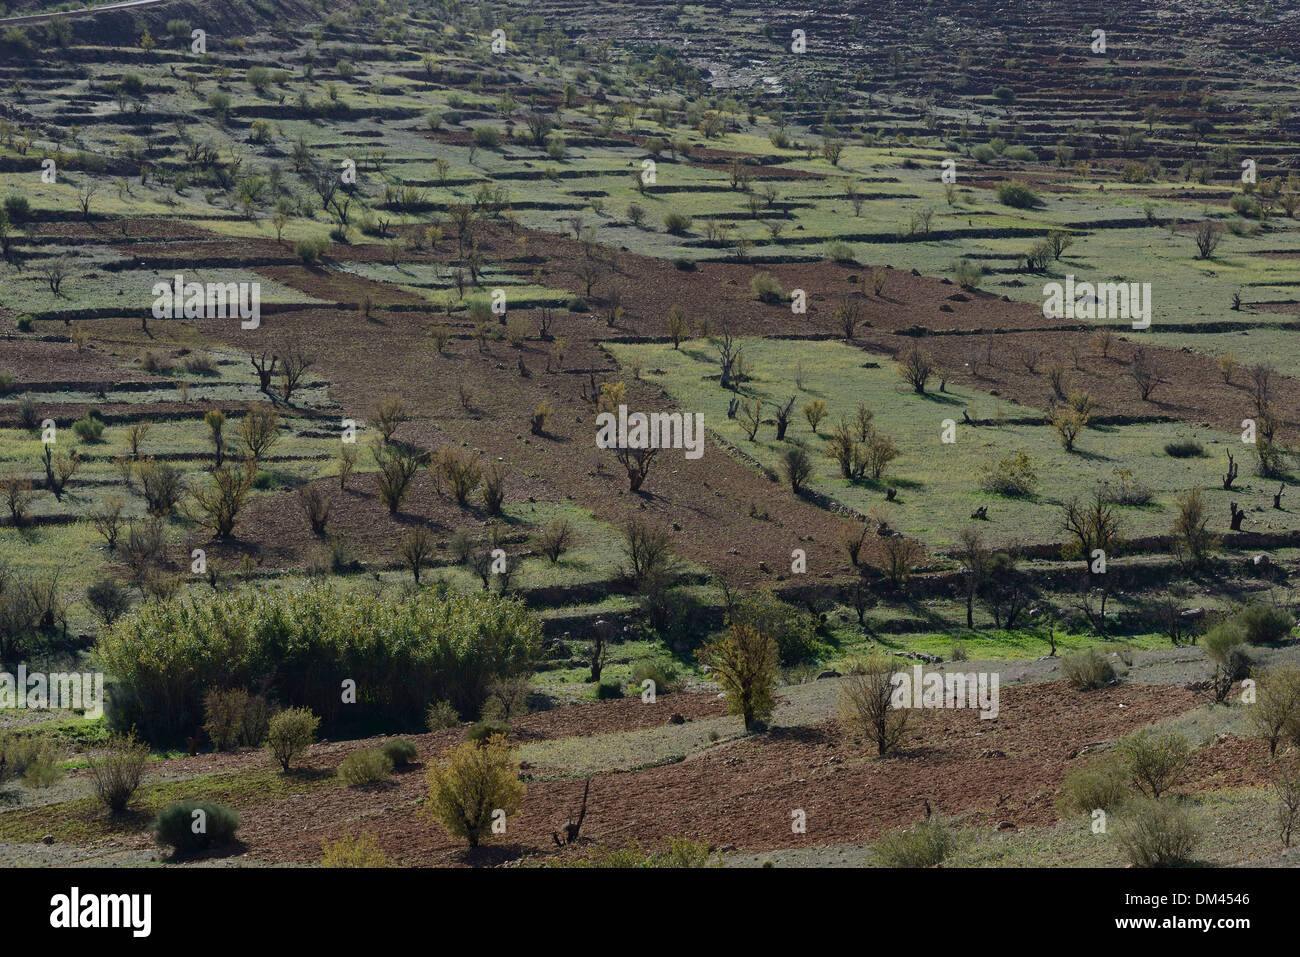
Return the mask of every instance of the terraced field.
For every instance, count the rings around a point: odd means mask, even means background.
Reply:
[[[381,860],[400,865],[650,863],[671,838],[675,863],[1020,866],[1149,864],[1070,800],[1094,760],[1123,763],[1136,732],[1169,733],[1187,750],[1163,805],[1115,800],[1118,820],[1164,809],[1198,840],[1172,863],[1293,863],[1268,821],[1299,738],[1261,742],[1251,693],[1290,680],[1300,526],[1300,297],[1299,13],[1192,2],[867,4],[796,10],[770,3],[461,3],[450,0],[178,0],[74,13],[20,0],[0,13],[0,669],[108,671],[104,716],[0,705],[0,749],[47,770],[0,784],[0,860],[7,864],[319,864],[364,834]],[[906,743],[875,741],[853,717],[853,691],[875,663],[1002,677],[1000,717],[920,709]],[[454,747],[496,733],[525,798],[483,845],[417,822]],[[324,718],[315,743],[277,771],[257,740],[222,736],[221,694],[282,714],[309,706]],[[154,850],[151,828],[179,799],[206,799],[239,811],[240,841],[195,855]],[[702,417],[701,448],[601,448],[597,429],[620,411]],[[129,812],[106,813],[93,796],[96,769],[146,714],[147,771]],[[762,643],[763,713],[755,720],[717,655],[751,627]],[[1081,289],[1063,315],[1044,309],[1052,283],[1148,289],[1149,323],[1102,310]],[[414,754],[365,783],[349,775],[400,734]],[[590,786],[590,823],[560,834]],[[928,834],[945,849],[937,859],[908,857]],[[304,798],[319,806],[308,828],[294,812]]]

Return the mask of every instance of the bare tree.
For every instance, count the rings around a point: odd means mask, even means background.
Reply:
[[[1195,240],[1198,251],[1198,258],[1207,259],[1211,257],[1221,242],[1224,231],[1222,224],[1206,220],[1198,224],[1195,234]]]
[[[297,389],[305,373],[315,362],[315,356],[307,350],[299,339],[295,338],[280,344],[277,351],[281,364],[281,387],[286,405],[291,403],[292,395]]]
[[[725,389],[735,389],[739,384],[732,379],[741,350],[726,325],[724,325],[721,338],[717,339],[714,344],[719,356],[720,372],[720,384]]]
[[[1128,370],[1128,374],[1134,381],[1138,388],[1142,400],[1148,401],[1155,387],[1163,382],[1156,367],[1143,348],[1139,347],[1135,351]]]
[[[651,448],[617,448],[616,457],[620,464],[625,468],[629,482],[629,490],[635,492],[639,490],[648,474],[652,461],[660,450]]]
[[[890,659],[882,654],[869,658],[844,679],[841,685],[839,706],[841,719],[848,728],[867,737],[874,743],[878,754],[885,755],[897,749],[906,737],[910,709],[894,707],[894,667]]]

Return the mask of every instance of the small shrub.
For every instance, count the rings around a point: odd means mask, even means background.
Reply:
[[[676,687],[677,676],[675,670],[670,665],[651,659],[643,659],[632,663],[631,670],[631,682],[640,691],[644,681],[652,681],[654,685],[654,691],[656,695],[671,693]]]
[[[375,837],[371,834],[364,832],[356,837],[348,835],[331,844],[324,844],[321,866],[325,868],[384,868],[391,865]]]
[[[747,625],[759,630],[776,642],[781,664],[790,666],[809,659],[815,655],[815,633],[817,621],[810,612],[783,601],[769,590],[761,590],[737,600],[730,613],[728,623]]]
[[[1115,839],[1131,864],[1138,867],[1157,867],[1174,866],[1188,862],[1200,838],[1189,810],[1173,802],[1145,799],[1134,803],[1127,809],[1115,830]]]
[[[321,239],[304,239],[296,242],[295,247],[295,254],[305,265],[315,265],[320,261],[328,247],[328,243]]]
[[[1097,809],[1110,812],[1121,806],[1128,797],[1128,776],[1124,762],[1112,755],[1068,772],[1063,782],[1057,805],[1063,813],[1088,814]]]
[[[431,704],[426,715],[426,725],[430,733],[458,726],[461,722],[460,717],[453,705],[449,701],[443,700]]]
[[[1176,732],[1156,732],[1145,729],[1128,736],[1119,743],[1117,750],[1125,761],[1132,786],[1146,797],[1157,799],[1180,781],[1192,756],[1192,747],[1184,736]]]
[[[202,801],[181,801],[170,804],[160,812],[153,826],[154,839],[159,845],[171,847],[175,856],[185,855],[232,842],[240,823],[238,812],[216,802]]]
[[[980,487],[983,492],[1008,497],[1027,497],[1032,495],[1038,484],[1038,478],[1027,453],[1022,452],[1000,460],[993,467],[982,467],[981,472]]]
[[[527,789],[519,779],[519,766],[511,757],[504,736],[496,735],[481,743],[465,742],[430,767],[428,774],[429,796],[423,807],[424,813],[453,836],[465,839],[471,848],[477,847],[481,838],[489,833],[495,813],[500,810],[508,817],[517,812]]]
[[[1005,205],[1020,209],[1031,209],[1037,207],[1041,202],[1036,194],[1025,183],[1009,181],[1000,184],[997,191],[999,202]]]
[[[881,866],[893,868],[923,868],[936,866],[944,861],[954,848],[955,840],[948,827],[937,819],[933,818],[905,830],[898,830],[882,836],[873,849],[873,856]]]
[[[89,444],[101,442],[104,428],[104,423],[95,417],[88,416],[73,423],[73,431],[82,442]]]
[[[466,734],[468,742],[479,743],[498,736],[504,738],[509,734],[509,726],[502,721],[485,719],[477,722],[468,729]]]
[[[263,696],[249,693],[242,689],[214,689],[209,690],[204,701],[205,722],[203,727],[217,751],[227,751],[242,747],[259,747],[265,740],[271,716],[270,704]]]
[[[617,682],[601,682],[597,685],[596,692],[596,696],[598,700],[609,700],[620,699],[624,697],[624,693],[621,685]]]
[[[1062,662],[1062,672],[1073,689],[1083,691],[1096,690],[1114,683],[1117,677],[1114,667],[1109,660],[1094,648],[1090,648],[1082,652],[1065,657]]]
[[[393,767],[405,767],[415,761],[418,756],[418,752],[414,743],[406,739],[394,739],[385,742],[381,749],[383,753],[389,760]]]
[[[1164,450],[1168,456],[1179,458],[1185,458],[1202,457],[1206,454],[1203,445],[1194,439],[1179,439],[1166,444]]]
[[[60,758],[52,742],[46,738],[10,735],[0,737],[0,783],[11,778],[17,778],[30,787],[42,788],[52,786],[61,777]]]
[[[501,139],[500,131],[496,128],[491,126],[482,125],[474,128],[473,137],[476,144],[481,147],[487,149],[495,149],[500,145]]]
[[[1235,621],[1221,623],[1211,628],[1202,636],[1201,643],[1213,668],[1211,679],[1215,686],[1216,699],[1225,700],[1233,682],[1245,677],[1249,671],[1251,660],[1244,647],[1246,640],[1246,630]]]
[[[351,787],[380,783],[387,779],[393,769],[393,761],[380,749],[363,749],[349,753],[340,766],[338,775],[345,785]]]
[[[751,292],[759,301],[770,304],[780,303],[785,296],[779,282],[768,273],[761,273],[751,278],[750,284]]]
[[[528,714],[529,708],[528,701],[530,690],[527,678],[496,678],[489,685],[487,697],[482,710],[481,718],[507,725],[514,718]]]
[[[691,227],[693,222],[691,217],[684,214],[674,212],[670,212],[664,217],[665,228],[670,234],[677,235],[685,234]]]
[[[141,782],[149,751],[147,746],[137,741],[133,733],[128,735],[118,735],[110,739],[103,751],[89,759],[88,768],[95,797],[113,814],[119,814],[124,811]]]
[[[833,262],[845,264],[857,264],[856,252],[853,246],[846,242],[839,240],[832,240],[825,244],[825,255],[827,259]]]
[[[1294,618],[1291,613],[1284,609],[1273,605],[1261,603],[1250,603],[1234,619],[1244,629],[1246,641],[1255,645],[1279,642],[1289,635],[1295,623]]]
[[[280,712],[270,720],[267,737],[267,750],[285,772],[289,771],[292,762],[304,755],[315,738],[320,719],[308,708],[292,708]]]
[[[721,858],[712,851],[708,844],[684,838],[668,837],[666,847],[660,850],[648,851],[638,844],[620,848],[597,847],[587,858],[555,858],[548,866],[572,868],[625,869],[659,869],[710,868],[723,866]]]
[[[93,583],[87,590],[87,602],[105,625],[109,625],[128,610],[130,602],[127,592],[116,579],[107,578]]]

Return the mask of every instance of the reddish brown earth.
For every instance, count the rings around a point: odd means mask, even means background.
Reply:
[[[923,711],[913,747],[898,757],[875,759],[863,744],[847,739],[835,721],[772,732],[719,745],[680,763],[594,776],[584,837],[609,845],[656,844],[670,834],[744,851],[871,841],[885,831],[912,824],[922,817],[924,801],[966,826],[992,826],[1005,820],[1021,828],[1056,822],[1055,797],[1066,772],[1087,757],[1072,757],[1085,746],[1115,739],[1143,725],[1190,710],[1201,702],[1189,691],[1166,686],[1128,685],[1090,693],[1073,692],[1062,682],[1004,687],[999,718],[988,722],[967,711]],[[240,834],[250,858],[279,863],[318,861],[323,843],[363,830],[374,834],[394,862],[410,865],[492,864],[524,855],[555,853],[550,837],[582,800],[583,778],[555,778],[559,772],[527,767],[528,790],[520,814],[510,822],[509,838],[471,855],[422,817],[417,803],[427,791],[421,767],[395,776],[388,786],[351,789],[325,783],[306,794],[270,802],[249,798],[239,809],[244,821]],[[674,694],[649,707],[635,699],[562,708],[520,720],[516,734],[521,741],[655,727],[675,711],[692,719],[721,713],[720,701],[710,695]],[[1261,784],[1258,742],[1227,736],[1197,753],[1185,790]],[[164,761],[152,773],[196,775],[267,767],[263,752],[246,752]],[[378,740],[317,744],[302,765],[307,776],[333,774],[347,752],[376,744]],[[463,739],[460,728],[413,738],[425,763]],[[799,808],[807,814],[808,834],[791,834],[790,813]],[[147,846],[147,836],[126,839],[131,846]]]
[[[320,307],[268,312],[258,330],[242,331],[227,321],[152,323],[146,340],[135,318],[93,320],[91,350],[79,355],[70,343],[10,336],[7,364],[20,380],[146,379],[136,362],[142,347],[173,355],[204,340],[254,350],[295,335],[312,344],[319,357],[311,375],[325,379],[345,414],[365,420],[379,398],[400,388],[416,417],[397,436],[428,448],[460,443],[510,465],[508,496],[558,502],[570,497],[614,525],[636,514],[671,530],[675,550],[745,584],[775,580],[794,546],[805,548],[813,569],[840,569],[839,517],[791,494],[751,466],[722,453],[692,461],[661,453],[641,494],[630,494],[618,463],[594,448],[593,409],[582,395],[592,380],[630,379],[599,345],[610,338],[663,337],[663,318],[674,304],[685,306],[692,321],[743,335],[837,336],[833,313],[844,294],[859,301],[864,319],[854,341],[864,349],[892,356],[915,342],[934,355],[954,381],[1015,402],[1046,409],[1054,400],[1045,370],[1054,357],[1064,362],[1077,387],[1092,391],[1098,416],[1163,417],[1228,429],[1237,427],[1252,406],[1242,382],[1224,383],[1211,358],[1186,351],[1146,347],[1166,381],[1143,403],[1125,373],[1137,341],[1119,341],[1103,358],[1090,332],[1064,332],[1062,323],[1044,320],[1037,308],[888,267],[882,296],[869,295],[871,268],[821,262],[759,266],[707,261],[692,272],[649,258],[600,248],[590,314],[557,312],[553,333],[568,342],[563,368],[548,372],[547,344],[534,338],[519,350],[497,341],[480,350],[464,312],[447,317],[405,291],[336,270],[307,268],[291,261],[290,246],[270,240],[190,239],[196,229],[144,220],[127,224],[137,241],[120,247],[164,272],[200,259],[229,255],[251,264],[258,273],[329,302],[376,304],[369,319],[356,308]],[[445,533],[484,517],[448,504],[421,472],[402,516],[391,522],[377,501],[373,477],[355,476],[346,494],[353,507],[336,510],[336,523],[363,556],[389,555],[402,526],[420,520]],[[475,231],[486,260],[578,294],[585,292],[583,245],[563,236],[528,232],[526,253],[507,230],[496,226]],[[280,496],[258,500],[240,519],[235,550],[299,567],[312,559],[318,546],[294,509]],[[803,316],[755,301],[748,284],[756,271],[770,271],[786,289],[806,288],[811,310]],[[647,381],[628,381],[630,405],[653,408],[671,405],[668,395]],[[327,259],[372,261],[388,258],[384,246],[331,246]],[[1300,422],[1299,389],[1281,379],[1277,391],[1285,420]],[[555,408],[543,437],[528,434],[528,416],[544,400]],[[602,301],[619,290],[626,310],[614,326],[601,314]],[[454,240],[444,239],[438,250],[402,255],[408,261],[454,258]],[[426,331],[445,322],[456,336],[441,356]],[[39,336],[66,337],[63,322],[40,321]],[[104,406],[105,415],[150,413],[140,406]],[[470,387],[471,409],[459,406],[457,383]],[[1033,351],[1042,355],[1032,375],[1020,359]],[[748,518],[750,504],[776,517],[769,522]]]

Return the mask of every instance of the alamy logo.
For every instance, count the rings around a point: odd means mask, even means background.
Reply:
[[[597,433],[596,446],[602,449],[620,448],[625,449],[684,449],[686,459],[700,459],[704,450],[704,426],[702,413],[628,413],[626,405],[620,404],[617,413],[603,412],[596,416]]]
[[[151,935],[151,894],[82,894],[77,886],[73,886],[69,894],[54,895],[51,899],[50,927],[57,929],[75,929],[84,928],[99,929],[126,928],[132,930],[135,938],[144,938]]]
[[[999,673],[924,672],[921,665],[915,665],[911,672],[898,672],[891,676],[892,691],[891,706],[900,709],[979,709],[981,719],[992,719],[997,717],[999,709]]]
[[[155,298],[151,311],[155,319],[194,318],[218,319],[239,318],[243,329],[256,329],[260,324],[260,282],[201,283],[196,281],[185,282],[183,274],[176,274],[172,284],[160,282],[154,284],[152,292]]]
[[[1151,321],[1151,283],[1108,282],[1095,284],[1086,282],[1076,284],[1074,274],[1067,274],[1065,283],[1053,282],[1046,283],[1043,288],[1043,317],[1050,319],[1120,319],[1131,320],[1134,329],[1147,329]]]
[[[18,665],[17,675],[0,671],[0,709],[63,710],[83,711],[86,719],[95,720],[103,715],[104,695],[104,673],[28,673],[25,665]]]

